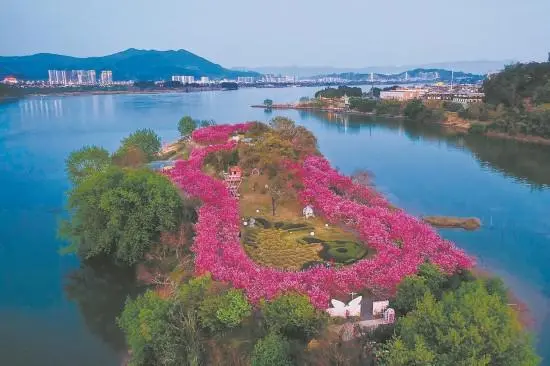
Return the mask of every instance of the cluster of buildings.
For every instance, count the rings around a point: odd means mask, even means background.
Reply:
[[[204,76],[200,77],[199,79],[195,79],[195,77],[193,76],[178,75],[174,75],[171,79],[173,81],[181,82],[183,84],[193,84],[191,83],[207,84],[211,83],[210,79],[208,77]]]
[[[261,77],[247,76],[241,76],[234,79],[211,80],[207,77],[203,76],[198,79],[193,76],[183,75],[172,75],[172,81],[177,81],[183,84],[212,84],[224,82],[235,82],[242,85],[251,84],[292,84],[296,82],[296,78],[293,76],[277,76],[269,74]]]
[[[432,100],[449,101],[462,104],[469,104],[483,101],[484,93],[479,91],[479,86],[473,85],[443,86],[445,85],[435,85],[432,86],[416,87],[407,88],[403,87],[390,90],[384,90],[380,92],[380,98],[384,100],[388,100],[407,101],[415,99]]]
[[[48,70],[48,83],[51,85],[65,86],[82,85],[109,85],[113,84],[113,75],[111,70],[102,70],[98,81],[95,70]]]

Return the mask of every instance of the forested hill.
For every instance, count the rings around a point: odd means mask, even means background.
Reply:
[[[484,83],[484,91],[486,95],[486,102],[495,105],[503,104],[504,106],[513,107],[522,106],[527,98],[531,104],[539,104],[550,103],[550,62],[541,63],[533,62],[525,64],[516,64],[508,66],[501,72],[490,76]]]
[[[188,75],[197,77],[206,76],[212,78],[232,78],[240,76],[255,76],[260,74],[252,72],[230,70],[183,49],[165,51],[129,49],[124,51],[106,56],[81,58],[47,53],[43,53],[27,56],[0,57],[0,79],[8,75],[13,75],[19,78],[29,80],[43,80],[48,78],[48,69],[77,70],[113,70],[113,80],[165,80],[170,79],[172,75]]]

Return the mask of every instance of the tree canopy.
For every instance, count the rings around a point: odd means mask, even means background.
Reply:
[[[513,312],[497,293],[490,294],[483,280],[465,282],[456,290],[445,293],[439,302],[432,293],[426,292],[414,309],[398,321],[396,329],[396,337],[388,343],[386,352],[382,357],[386,365],[487,365],[537,365],[539,360],[535,354],[529,337],[523,331]]]
[[[345,95],[349,97],[362,97],[362,89],[359,87],[340,86],[337,88],[333,88],[329,87],[318,91],[315,94],[315,98],[323,97],[326,98],[339,98]]]
[[[293,365],[290,356],[290,344],[285,338],[275,332],[271,332],[256,343],[252,354],[251,365],[254,366],[289,366]]]
[[[525,98],[531,98],[545,89],[550,81],[550,62],[539,63],[535,62],[525,64],[517,63],[517,64],[506,66],[502,72],[492,75],[484,81],[483,87],[485,94],[485,99],[487,103],[495,105],[502,104],[508,107],[519,106],[523,104]]]
[[[181,136],[190,136],[193,131],[197,128],[197,123],[192,117],[188,116],[184,116],[179,120],[178,125],[178,132],[179,130]]]
[[[325,314],[315,309],[311,304],[307,296],[297,294],[289,293],[280,296],[270,301],[265,301],[262,305],[262,311],[268,328],[292,338],[304,339],[308,339],[315,335],[325,324],[327,318]]]
[[[121,141],[121,146],[118,151],[118,153],[126,152],[129,148],[134,147],[140,149],[145,155],[148,161],[153,160],[161,150],[161,141],[159,136],[151,129],[141,129],[136,131]]]
[[[109,166],[111,159],[107,150],[97,146],[86,146],[71,153],[66,160],[66,170],[70,180],[74,184],[97,172],[104,170]]]
[[[215,339],[225,332],[240,325],[250,314],[250,306],[241,290],[229,289],[224,284],[213,281],[209,275],[198,277],[178,286],[169,297],[162,297],[154,291],[149,290],[134,300],[128,300],[118,321],[119,326],[123,329],[132,354],[131,365],[196,365],[207,364],[210,356],[206,350],[208,338]]]
[[[428,123],[435,122],[439,120],[443,117],[443,113],[437,109],[431,109],[425,106],[423,102],[419,99],[415,99],[409,102],[408,102],[404,109],[403,113],[409,121],[424,123]]]
[[[162,232],[172,232],[177,230],[182,220],[182,201],[176,188],[167,178],[146,169],[134,170],[124,170],[113,165],[105,170],[93,174],[74,187],[69,194],[69,204],[70,218],[62,224],[61,233],[71,244],[68,249],[79,252],[85,259],[101,254],[111,255],[118,260],[132,265],[140,260],[151,247],[157,243]]]

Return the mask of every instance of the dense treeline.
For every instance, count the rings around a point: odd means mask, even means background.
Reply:
[[[548,107],[550,100],[550,62],[542,63],[518,64],[507,66],[504,71],[492,76],[486,80],[483,87],[485,94],[487,112],[483,115],[488,117],[480,120],[488,120],[492,123],[482,127],[477,126],[476,130],[490,130],[514,135],[518,134],[531,135],[550,138],[550,114]]]
[[[488,78],[484,83],[483,87],[485,94],[486,102],[493,105],[497,105],[502,104],[507,107],[521,107],[524,103],[524,99],[530,99],[535,103],[550,103],[550,62],[542,63],[533,62],[526,64],[518,64],[507,66],[503,71]]]
[[[343,97],[345,94],[349,97],[362,97],[362,89],[358,87],[339,86],[338,88],[333,88],[329,87],[319,91],[315,92],[315,98],[323,97],[326,98],[336,98]]]
[[[0,99],[5,98],[18,97],[23,95],[23,90],[20,88],[15,87],[0,83]]]

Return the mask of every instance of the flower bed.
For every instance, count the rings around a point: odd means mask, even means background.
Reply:
[[[302,165],[290,161],[286,167],[293,170],[304,187],[298,194],[302,203],[312,204],[316,211],[331,223],[346,225],[357,232],[362,240],[378,251],[373,258],[363,259],[351,265],[338,269],[319,266],[298,272],[280,270],[259,266],[247,256],[239,240],[240,215],[237,201],[231,197],[224,183],[201,172],[201,166],[206,155],[211,152],[236,148],[233,141],[194,150],[188,161],[178,161],[175,166],[168,174],[177,185],[190,196],[198,197],[203,204],[199,211],[195,241],[192,249],[195,254],[195,266],[198,273],[210,272],[216,280],[231,282],[234,287],[244,289],[250,301],[257,302],[262,298],[272,298],[282,292],[292,290],[307,294],[317,308],[327,308],[331,296],[369,288],[392,291],[405,276],[415,273],[419,265],[428,260],[439,265],[444,270],[450,272],[460,268],[467,268],[473,265],[473,260],[450,242],[442,239],[430,226],[400,210],[391,209],[385,199],[373,189],[356,184],[332,169],[326,159],[316,156],[307,157]],[[226,141],[233,132],[246,130],[251,124],[228,126],[214,126],[194,131],[193,138],[201,142]],[[337,188],[343,195],[334,193],[331,187]],[[355,198],[361,198],[362,204]]]
[[[199,143],[217,143],[227,141],[229,137],[233,134],[237,132],[243,132],[248,130],[252,126],[253,122],[248,122],[239,124],[210,126],[204,128],[198,129],[192,132],[192,139]]]

